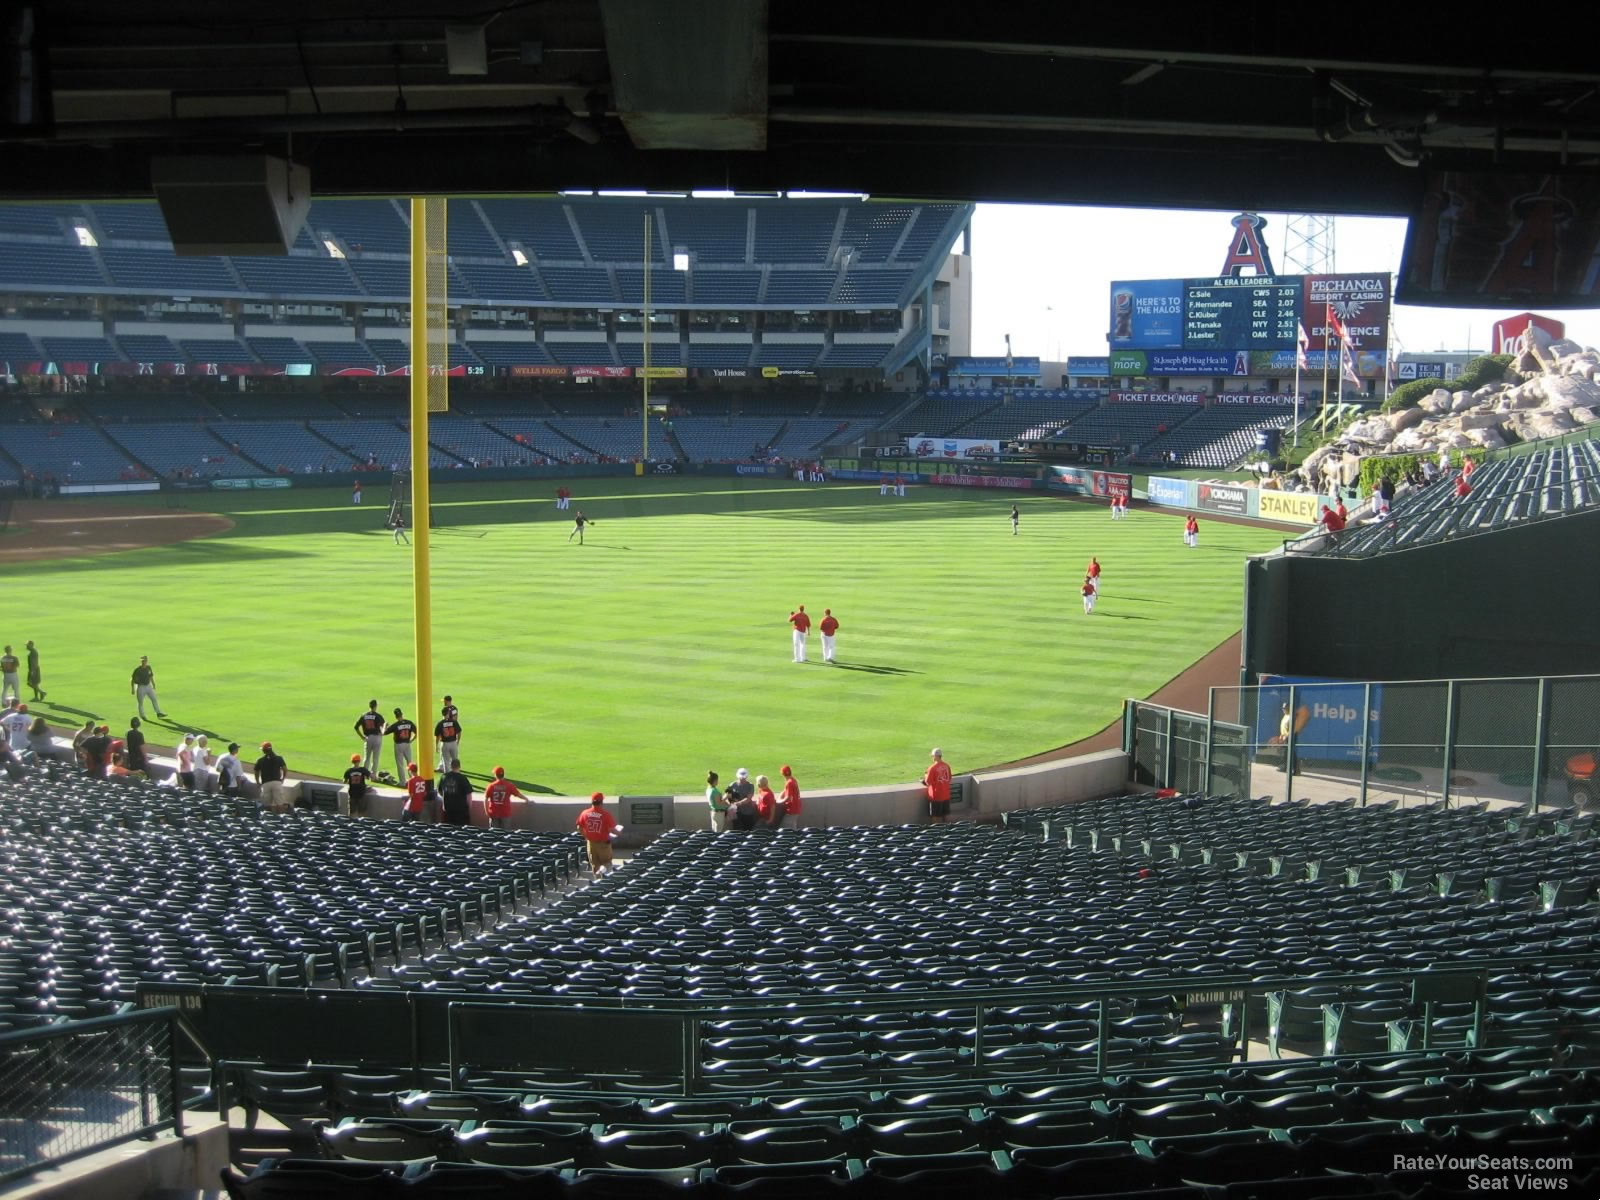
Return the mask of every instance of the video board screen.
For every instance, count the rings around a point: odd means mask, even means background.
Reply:
[[[1111,350],[1168,350],[1242,352],[1292,350],[1296,345],[1299,326],[1304,323],[1312,351],[1326,348],[1327,312],[1335,313],[1348,329],[1352,347],[1376,351],[1386,345],[1391,283],[1386,272],[1362,275],[1262,276],[1121,281],[1111,283],[1109,342]]]

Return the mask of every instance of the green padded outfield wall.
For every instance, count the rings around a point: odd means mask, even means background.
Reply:
[[[1247,568],[1244,680],[1252,684],[1264,673],[1386,680],[1600,673],[1600,511],[1593,511],[1359,560],[1287,555],[1252,560]]]

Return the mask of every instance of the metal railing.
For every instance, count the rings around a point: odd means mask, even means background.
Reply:
[[[166,1131],[183,1133],[176,1048],[178,1032],[176,1008],[158,1008],[54,1024],[0,1035],[0,1183],[113,1146]]]
[[[1582,808],[1596,799],[1593,757],[1600,753],[1600,674],[1572,676],[1394,681],[1313,681],[1288,679],[1249,686],[1211,688],[1206,714],[1189,713],[1130,699],[1124,708],[1124,743],[1135,782],[1145,787],[1293,799],[1419,800],[1449,803],[1466,798],[1542,807]]]
[[[1441,982],[1471,980],[1479,1001],[1465,1046],[1483,1048],[1485,978],[1505,970],[1591,965],[1588,953],[1552,955],[1530,949],[1528,955],[1467,955],[1438,963],[1340,974],[1243,975],[1199,969],[1155,977],[991,988],[760,997],[760,1012],[785,1017],[940,1012],[959,1020],[971,1043],[941,1060],[899,1058],[887,1051],[844,1055],[846,1061],[769,1064],[719,1062],[711,1025],[751,1014],[747,1003],[665,998],[585,998],[579,1006],[566,997],[407,992],[365,997],[360,1010],[337,1011],[349,992],[182,985],[186,1019],[195,1021],[220,1077],[220,1095],[232,1070],[289,1066],[413,1073],[419,1086],[442,1067],[455,1087],[530,1086],[549,1094],[615,1091],[668,1095],[821,1093],[883,1087],[930,1089],[996,1082],[1181,1071],[1263,1060],[1270,1052],[1250,1025],[1269,994],[1313,987],[1358,990],[1384,984],[1409,984],[1416,1004],[1405,1020],[1431,1023],[1426,1003]],[[1012,1008],[1093,1004],[1081,1042],[1031,1046],[1038,1061],[1016,1062],[987,1052],[1012,1042],[989,1043],[988,1028],[1016,1021]],[[306,1053],[303,1043],[280,1036],[263,1040],[243,1030],[234,1000],[269,1002],[283,1030],[305,1030],[307,1022],[330,1021],[341,1029],[339,1054]],[[1170,997],[1180,1033],[1201,1037],[1170,1046],[1171,1033],[1118,1036],[1114,1022],[1127,1016],[1127,1002]],[[1573,1033],[1587,1044],[1600,1041],[1600,1027],[1591,1022]],[[1325,1052],[1344,1059],[1373,1051],[1339,1046]],[[1200,1028],[1194,1017],[1202,1007],[1220,1010]],[[383,1036],[382,1030],[409,1028],[411,1037]],[[265,1010],[252,1005],[256,1025]]]

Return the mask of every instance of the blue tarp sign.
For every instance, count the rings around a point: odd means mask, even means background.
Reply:
[[[1360,763],[1363,717],[1367,728],[1370,760],[1376,761],[1380,738],[1382,684],[1371,685],[1371,712],[1362,713],[1367,691],[1364,684],[1318,677],[1263,675],[1256,720],[1256,739],[1259,745],[1267,745],[1280,735],[1283,706],[1290,702],[1290,684],[1296,685],[1294,721],[1297,758],[1307,761]]]

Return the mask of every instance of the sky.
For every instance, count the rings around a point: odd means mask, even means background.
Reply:
[[[972,221],[973,355],[1004,355],[1006,333],[1011,333],[1013,354],[1059,361],[1071,355],[1105,356],[1110,281],[1215,276],[1230,245],[1233,212],[978,204]],[[1520,309],[1454,309],[1395,306],[1392,329],[1401,351],[1472,350],[1488,352],[1493,322]],[[1399,218],[1337,217],[1334,226],[1336,273],[1398,272],[1406,222]],[[1586,346],[1600,345],[1600,309],[1545,310],[1545,314],[1566,322],[1568,337]],[[1264,237],[1275,269],[1287,275],[1284,214],[1265,213]]]

